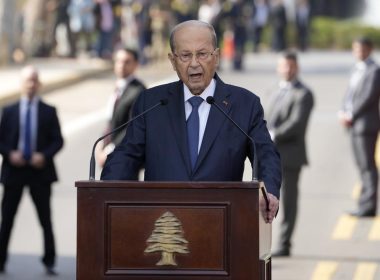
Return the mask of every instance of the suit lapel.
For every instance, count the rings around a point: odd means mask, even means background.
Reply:
[[[39,134],[43,134],[44,129],[46,126],[46,122],[43,121],[45,120],[44,115],[46,118],[46,111],[44,106],[45,104],[40,100],[38,101],[37,108],[37,117],[36,124],[37,126],[35,132],[34,138],[35,144],[35,148],[38,150],[41,145],[39,141],[42,136]]]
[[[374,64],[371,61],[371,63],[367,65],[367,67],[361,77],[357,85],[354,90],[353,99],[354,103],[356,100],[360,100],[361,96],[361,92],[362,92],[366,91],[364,90],[367,84],[368,86],[368,77],[369,77],[371,72],[375,69],[373,69]]]
[[[13,116],[13,118],[15,130],[14,129],[15,134],[12,134],[14,138],[13,138],[15,143],[15,147],[17,147],[19,140],[20,136],[21,138],[20,123],[20,114],[21,106],[19,101],[16,106],[14,111],[12,112]]]
[[[196,172],[202,162],[205,158],[212,146],[215,140],[222,125],[226,120],[226,116],[215,107],[216,106],[211,106],[203,138],[201,146],[196,165],[194,169],[194,173]],[[216,75],[216,86],[214,95],[215,103],[219,105],[223,109],[226,114],[229,114],[231,107],[231,103],[229,99],[229,93],[226,89],[224,83]]]
[[[294,86],[291,88],[290,88],[284,97],[281,103],[280,104],[279,116],[287,116],[288,114],[289,108],[290,108],[296,94],[299,89]]]
[[[138,89],[138,86],[137,88],[133,79],[124,89],[121,95],[117,105],[115,109],[116,109],[115,112],[118,112],[119,107],[122,108],[128,107],[131,106],[136,99],[137,95],[140,93]]]
[[[374,64],[372,60],[370,60],[367,64],[366,68],[363,73],[362,73],[360,78],[357,82],[355,86],[352,86],[350,87],[348,92],[351,92],[352,103],[353,101],[355,104],[355,100],[358,98],[360,98],[361,93],[365,87],[367,83],[367,79],[369,75],[370,72],[374,70],[373,69]],[[352,76],[355,75],[355,71],[359,71],[354,69],[351,74],[351,78],[352,80]]]
[[[191,173],[191,167],[190,158],[188,150],[187,137],[186,123],[185,112],[184,99],[183,86],[182,82],[178,82],[174,84],[173,83],[173,87],[169,89],[169,100],[167,108],[169,115],[169,119],[171,123],[175,137],[176,137],[180,152],[184,162],[188,171],[189,177]]]
[[[267,117],[268,125],[272,127],[274,127],[275,123],[279,113],[279,109],[277,109],[278,105],[279,96],[280,92],[280,89],[277,88],[274,92],[271,98],[267,112]]]
[[[275,99],[271,107],[269,114],[268,122],[270,126],[276,127],[279,120],[280,119],[287,116],[288,115],[288,111],[294,99],[294,96],[298,93],[296,92],[300,89],[301,83],[300,85],[299,81],[295,81],[294,85],[289,89],[287,91],[283,97],[282,96],[280,100],[277,99],[279,98],[273,98]]]

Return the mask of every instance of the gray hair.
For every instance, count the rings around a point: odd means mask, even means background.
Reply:
[[[217,38],[216,33],[214,27],[210,24],[202,21],[196,20],[190,20],[181,23],[175,26],[172,30],[170,36],[170,47],[172,52],[174,52],[175,48],[175,43],[174,41],[175,33],[182,28],[189,26],[196,26],[203,27],[209,29],[214,49],[217,48]]]

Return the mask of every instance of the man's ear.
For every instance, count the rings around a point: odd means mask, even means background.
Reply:
[[[220,50],[218,47],[214,52],[214,54],[216,58],[216,66],[219,66],[220,62]]]
[[[168,57],[172,65],[174,71],[178,71],[176,69],[176,67],[175,59],[172,53],[168,53]]]

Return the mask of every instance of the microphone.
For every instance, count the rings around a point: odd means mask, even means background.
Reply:
[[[258,162],[256,150],[256,145],[254,140],[226,113],[215,101],[214,97],[210,96],[209,95],[206,99],[206,100],[208,104],[213,105],[229,119],[251,142],[253,147],[253,156],[254,156],[253,160],[252,181],[256,183],[258,183]],[[262,190],[263,196],[266,202],[267,211],[269,211],[269,202],[265,188],[261,188]]]
[[[102,140],[108,136],[111,135],[127,126],[134,121],[139,118],[143,116],[149,112],[157,107],[162,105],[163,106],[168,104],[168,99],[161,99],[158,103],[149,108],[138,115],[132,118],[128,121],[121,125],[117,127],[108,133],[98,138],[95,142],[93,146],[91,155],[90,164],[89,180],[95,180],[95,149],[97,144]]]

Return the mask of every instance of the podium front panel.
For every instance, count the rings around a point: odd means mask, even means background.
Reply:
[[[117,273],[121,270],[130,270],[129,272],[138,274],[143,273],[143,269],[159,269],[166,266],[170,266],[178,270],[198,270],[207,271],[228,275],[226,260],[228,246],[227,242],[228,204],[223,205],[208,203],[202,205],[198,203],[166,204],[117,202],[119,203],[107,203],[105,207],[106,215],[105,219],[107,232],[106,243],[107,262],[106,266],[107,274]],[[181,248],[172,253],[173,263],[160,263],[166,245],[170,246],[175,245]],[[162,231],[156,227],[157,222],[165,213],[169,213],[171,219],[166,223],[167,233],[165,233],[165,221],[161,225]],[[154,242],[146,242],[155,234]],[[154,252],[145,252],[148,247],[153,248]],[[169,225],[170,221],[175,221],[173,226]]]
[[[82,182],[77,183],[78,195],[77,279],[194,280],[200,279],[221,280],[255,280],[260,274],[259,249],[259,232],[258,189],[255,185],[240,183],[181,183]]]

